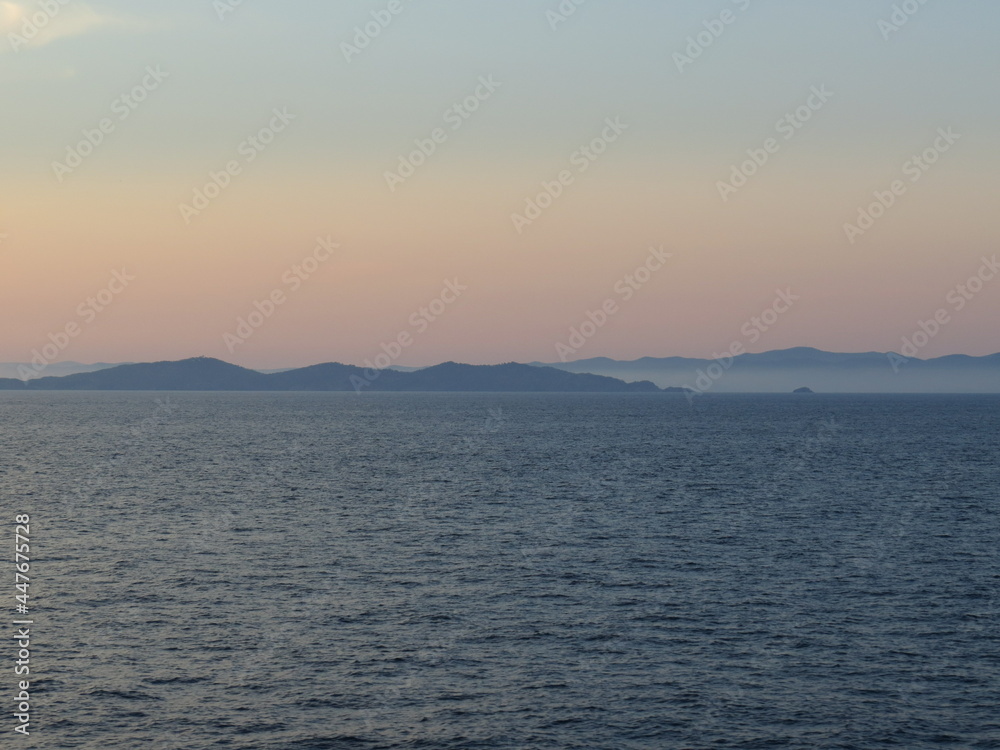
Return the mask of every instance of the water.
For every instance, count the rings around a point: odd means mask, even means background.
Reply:
[[[6,748],[625,748],[1000,748],[998,661],[1000,398],[967,396],[704,396],[692,408],[682,395],[170,394],[7,394],[0,395],[0,500],[7,525],[18,512],[32,515],[32,735],[3,740]],[[5,699],[3,732],[11,736],[13,699]],[[3,695],[12,696],[13,676],[4,665]]]

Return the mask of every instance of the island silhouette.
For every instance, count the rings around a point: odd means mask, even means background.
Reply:
[[[261,391],[299,391],[496,392],[598,392],[639,393],[684,392],[681,388],[662,389],[649,381],[628,382],[613,377],[583,373],[572,373],[553,368],[514,363],[495,365],[472,365],[449,362],[409,372],[390,369],[376,370],[337,363],[326,363],[278,372],[264,373],[208,357],[197,357],[183,360],[119,365],[105,369],[56,377],[43,377],[27,380],[8,378],[0,380],[0,390],[50,390]]]

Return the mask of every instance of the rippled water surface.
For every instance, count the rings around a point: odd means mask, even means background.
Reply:
[[[170,394],[0,394],[0,501],[9,530],[16,512],[32,515],[32,735],[13,735],[12,698],[4,708],[4,748],[352,748],[1000,748],[1000,565],[1000,399],[995,397],[704,396],[693,407],[675,395]],[[2,694],[12,696],[13,674],[3,666]]]

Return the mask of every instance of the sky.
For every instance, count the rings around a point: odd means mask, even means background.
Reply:
[[[152,361],[205,355],[256,368],[292,367],[330,361],[420,366],[450,360],[480,364],[586,358],[707,357],[740,345],[750,352],[809,345],[833,351],[899,351],[909,341],[918,357],[999,352],[1000,276],[993,260],[1000,247],[996,198],[1000,5],[988,0],[883,0],[662,2],[651,0],[387,0],[326,3],[266,0],[116,0],[5,0],[0,3],[0,93],[4,158],[0,178],[0,361]]]

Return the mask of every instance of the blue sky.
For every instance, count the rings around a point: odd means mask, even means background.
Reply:
[[[549,359],[554,342],[653,245],[670,245],[679,261],[593,342],[591,356],[704,355],[727,340],[777,287],[793,284],[809,293],[803,306],[759,345],[763,349],[802,344],[837,349],[890,349],[998,244],[993,205],[1000,109],[995,94],[1000,6],[981,0],[911,2],[585,2],[553,30],[549,14],[560,2],[402,2],[388,25],[348,62],[342,46],[390,2],[288,3],[246,0],[221,17],[212,1],[66,3],[36,43],[14,48],[26,12],[39,12],[40,1],[1,3],[0,86],[5,104],[5,209],[0,210],[9,305],[33,312],[3,343],[2,358],[16,361],[62,322],[98,279],[125,262],[145,271],[145,282],[74,345],[73,359],[126,359],[220,351],[223,332],[316,235],[334,234],[352,249],[339,274],[320,279],[239,353],[249,365],[276,366],[326,359],[357,361],[395,331],[442,279],[461,273],[478,284],[463,313],[438,325],[411,361]],[[178,222],[177,209],[277,108],[286,108],[296,119],[194,226]],[[947,126],[962,138],[859,243],[847,243],[843,227]],[[615,116],[628,130],[526,233],[512,232],[510,218]],[[385,175],[442,121],[443,112],[475,91],[480,76],[491,76],[501,85],[399,191],[387,192]],[[775,133],[776,122],[806,101],[815,86],[834,94],[730,200],[721,200],[717,184]],[[67,180],[56,181],[51,167],[145,77],[150,66],[168,75]],[[1000,350],[990,322],[1000,307],[996,290],[986,289],[971,312],[928,346],[927,354]],[[675,59],[707,26],[723,30],[681,71]],[[916,10],[896,32],[878,26],[903,5]],[[347,315],[362,321],[333,342],[322,333]],[[157,313],[177,294],[188,300],[173,317]]]

